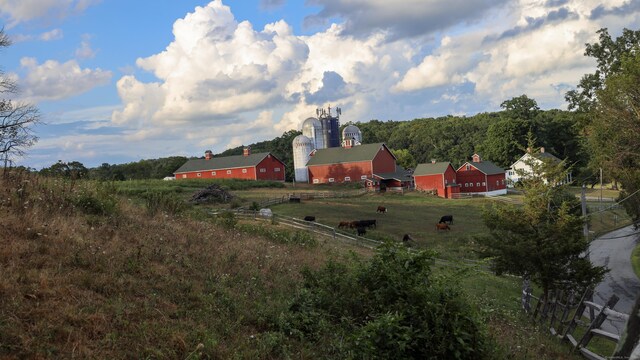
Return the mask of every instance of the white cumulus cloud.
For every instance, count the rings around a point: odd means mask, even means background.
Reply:
[[[97,86],[103,85],[109,82],[112,76],[111,72],[98,69],[81,68],[75,60],[70,60],[64,63],[53,60],[48,60],[39,65],[35,58],[26,57],[21,59],[21,66],[26,72],[26,76],[18,80],[21,90],[21,96],[31,101],[50,100],[56,100],[66,98],[86,92]]]

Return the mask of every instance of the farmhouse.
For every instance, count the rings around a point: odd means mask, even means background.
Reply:
[[[505,170],[501,168],[489,161],[482,161],[478,154],[473,154],[471,162],[466,162],[456,170],[456,174],[457,182],[460,187],[460,193],[479,194],[487,195],[491,196],[496,195],[503,195],[507,193],[505,179]]]
[[[540,165],[545,161],[550,161],[554,163],[561,163],[560,159],[550,153],[546,152],[544,147],[541,147],[538,153],[532,153],[532,151],[529,147],[526,152],[521,158],[511,165],[511,168],[507,170],[507,174],[506,178],[508,187],[514,187],[515,184],[526,177],[533,172],[532,166]],[[565,183],[572,183],[572,176],[571,172],[568,172],[565,179]]]
[[[317,149],[311,152],[309,160],[306,165],[308,172],[308,181],[313,184],[330,183],[357,182],[368,179],[370,180],[374,179],[374,174],[394,173],[396,170],[396,158],[384,143],[367,144],[354,146],[350,143],[346,142],[343,147],[337,147],[321,149]],[[379,180],[383,184],[388,180]]]
[[[243,155],[220,157],[214,157],[210,150],[205,151],[205,159],[194,159],[188,161],[178,169],[174,173],[176,179],[196,179],[201,178],[224,179],[268,180],[285,181],[285,164],[269,152],[252,154],[249,147],[244,149]]]
[[[413,174],[415,182],[415,186],[416,190],[425,191],[434,191],[439,197],[448,198],[452,198],[456,194],[460,192],[459,184],[457,184],[457,179],[456,172],[450,162],[440,162],[432,161],[432,163],[418,164]]]

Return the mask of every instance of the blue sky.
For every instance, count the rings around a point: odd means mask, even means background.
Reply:
[[[304,119],[315,114],[316,107],[341,106],[342,121],[399,120],[446,115],[472,115],[479,112],[498,110],[501,101],[524,94],[536,99],[542,108],[566,108],[563,93],[575,86],[583,74],[594,71],[594,60],[583,57],[584,43],[596,41],[596,30],[606,26],[615,37],[625,28],[639,29],[640,7],[637,0],[410,0],[393,2],[380,0],[228,0],[224,1],[24,0],[0,0],[0,19],[14,44],[0,53],[1,68],[20,85],[21,92],[15,100],[37,104],[46,124],[35,128],[41,140],[16,163],[40,169],[59,161],[80,161],[91,167],[105,163],[120,163],[175,155],[200,156],[207,148],[219,153],[227,148],[273,138],[290,129],[299,129]]]

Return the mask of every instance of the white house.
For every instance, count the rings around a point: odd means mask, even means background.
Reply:
[[[561,160],[552,154],[545,152],[545,148],[541,147],[539,153],[531,154],[530,148],[521,158],[511,165],[511,168],[507,169],[506,179],[507,179],[507,187],[514,187],[515,183],[528,176],[526,175],[532,173],[531,164],[541,164],[544,159],[549,159],[555,162],[560,162]],[[571,172],[568,172],[565,179],[565,183],[572,183],[572,176]]]

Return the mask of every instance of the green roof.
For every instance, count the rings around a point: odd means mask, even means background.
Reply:
[[[505,173],[505,170],[501,168],[489,161],[483,161],[479,162],[468,162],[464,164],[469,164],[473,166],[486,175],[499,174]]]
[[[203,159],[197,159],[189,160],[173,173],[179,173],[199,171],[205,171],[225,169],[245,167],[253,167],[258,165],[258,164],[271,153],[266,152],[264,153],[257,153],[246,156],[241,155],[222,157],[215,157],[209,160]]]
[[[347,163],[373,160],[379,150],[382,146],[387,147],[382,143],[375,143],[373,144],[367,144],[359,145],[349,148],[337,147],[321,149],[316,150],[314,155],[310,159],[306,166],[333,164]]]
[[[441,174],[445,173],[446,169],[451,165],[450,162],[438,162],[434,163],[428,163],[418,164],[415,170],[413,175],[415,176],[428,175]]]
[[[400,166],[396,166],[396,171],[391,173],[388,173],[372,174],[384,180],[392,179],[400,181],[411,181],[413,180],[411,172],[408,172],[407,170]]]

